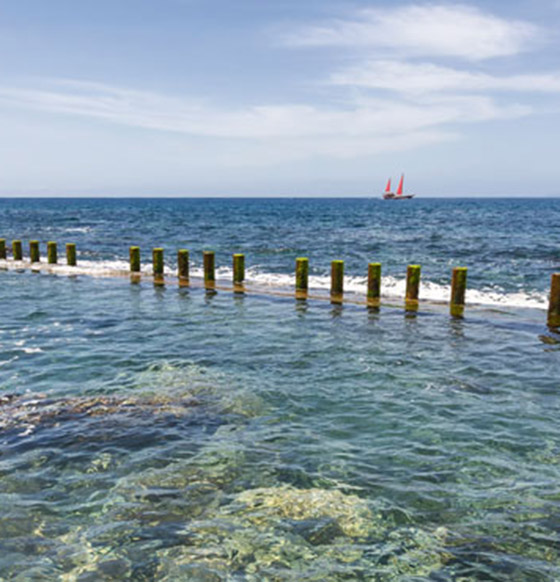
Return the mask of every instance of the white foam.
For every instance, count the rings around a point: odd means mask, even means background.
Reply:
[[[70,227],[65,229],[65,232],[70,233],[88,233],[92,231],[92,227],[88,226],[83,226],[85,227]]]
[[[521,308],[546,309],[548,300],[547,293],[535,290],[507,292],[497,286],[487,286],[481,289],[467,288],[466,295],[466,304]],[[103,277],[129,274],[129,262],[125,260],[95,261],[78,258],[77,266],[67,266],[63,258],[58,265],[48,265],[43,257],[40,264],[33,267],[39,270],[45,270],[66,275],[86,275]],[[293,290],[295,282],[295,275],[262,271],[259,267],[252,267],[246,270],[246,286],[252,285],[271,290]],[[421,299],[437,302],[449,302],[451,287],[431,281],[425,277],[421,280],[419,295]],[[406,282],[405,278],[396,278],[392,276],[383,276],[381,284],[382,298],[401,300],[405,294]],[[346,276],[344,280],[345,292],[363,297],[367,291],[367,276]],[[330,276],[309,275],[309,288],[311,292],[328,292],[330,288]],[[216,282],[229,284],[232,280],[232,268],[225,266],[216,267]],[[0,260],[0,267],[15,269],[29,268],[29,263]],[[201,265],[191,264],[190,277],[202,279],[204,274]],[[141,267],[141,273],[147,276],[152,276],[152,263],[143,263]],[[176,277],[176,268],[165,265],[164,272],[167,277]]]
[[[24,347],[23,349],[24,353],[28,354],[41,353],[44,351],[41,348],[37,347]]]
[[[513,293],[507,293],[498,287],[479,289],[466,289],[466,304],[525,308],[546,309],[548,298],[546,293],[537,291],[520,291]],[[293,288],[296,276],[283,274],[258,272],[250,269],[247,273],[247,284],[254,283],[260,286],[268,286],[276,288]],[[450,286],[423,279],[420,284],[419,295],[421,299],[444,303],[449,301],[451,292]],[[382,296],[389,299],[403,299],[406,289],[406,278],[399,279],[391,276],[384,276],[381,283]],[[344,282],[344,291],[361,296],[367,295],[367,277],[346,276]],[[330,276],[309,276],[309,290],[330,291]],[[231,272],[228,276],[231,280]]]

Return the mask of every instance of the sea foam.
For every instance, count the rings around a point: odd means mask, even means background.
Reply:
[[[19,262],[0,260],[0,268],[17,269],[34,269],[64,275],[86,275],[96,277],[124,276],[129,274],[129,262],[124,260],[111,260],[99,261],[79,259],[77,266],[68,266],[63,258],[57,265],[49,265],[43,257],[40,263],[31,265],[25,261]],[[541,309],[546,309],[548,298],[546,293],[538,290],[521,290],[514,292],[507,292],[496,286],[488,286],[481,288],[466,288],[466,303],[472,305]],[[264,271],[257,267],[252,267],[246,270],[246,286],[256,286],[264,292],[287,291],[293,290],[295,282],[294,274],[279,273]],[[451,289],[450,285],[438,283],[423,277],[420,286],[420,298],[425,300],[444,303],[449,301]],[[400,300],[405,296],[406,280],[389,275],[383,277],[381,284],[382,298],[389,300]],[[366,296],[367,290],[367,276],[345,276],[344,287],[346,293],[357,298]],[[309,275],[309,292],[328,293],[330,286],[330,276]],[[228,284],[232,281],[232,268],[224,266],[216,267],[216,282]],[[203,270],[201,265],[193,264],[190,269],[190,274],[193,279],[203,279]],[[141,274],[148,276],[152,275],[152,263],[143,263],[141,267]],[[166,264],[163,271],[167,277],[176,277],[176,269]]]

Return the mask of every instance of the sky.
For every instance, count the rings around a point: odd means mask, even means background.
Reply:
[[[277,0],[0,0],[0,196],[380,196],[387,180],[405,174],[405,190],[421,196],[560,196],[560,0],[533,0],[469,2]]]

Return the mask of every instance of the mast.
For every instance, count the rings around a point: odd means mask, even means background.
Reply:
[[[403,186],[404,174],[402,174],[400,179],[399,184],[397,189],[396,194],[400,196],[403,192]]]

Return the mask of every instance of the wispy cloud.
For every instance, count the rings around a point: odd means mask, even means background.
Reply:
[[[99,83],[70,80],[39,81],[23,86],[0,86],[0,105],[44,111],[49,113],[104,121],[112,124],[199,138],[211,138],[227,152],[227,160],[233,164],[261,164],[323,156],[346,158],[386,151],[399,151],[458,138],[461,124],[518,118],[532,113],[533,109],[506,92],[560,92],[560,73],[524,73],[501,77],[465,67],[474,67],[472,61],[516,54],[531,47],[537,35],[537,28],[529,23],[506,20],[465,5],[437,5],[429,4],[360,11],[355,17],[304,29],[290,39],[291,44],[323,46],[332,45],[353,47],[356,60],[353,65],[316,81],[329,91],[336,85],[336,100],[319,103],[250,103],[238,108],[218,107],[210,101],[190,96],[175,96]],[[370,52],[385,48],[392,54],[391,58],[373,58]],[[432,55],[435,62],[418,62],[418,55]],[[454,57],[460,59],[462,67],[448,66]],[[444,65],[436,62],[445,56]],[[499,99],[492,93],[502,91]]]
[[[420,99],[410,102],[403,100],[363,98],[349,102],[338,108],[332,108],[293,104],[276,106],[263,104],[236,110],[222,110],[192,100],[94,83],[63,81],[48,89],[0,87],[0,102],[13,106],[31,108],[51,112],[101,119],[123,125],[199,136],[244,139],[295,139],[299,138],[350,137],[371,139],[426,130],[433,130],[449,124],[513,117],[526,114],[530,110],[516,105],[499,106],[491,99],[481,96],[454,96]]]
[[[286,36],[284,41],[293,46],[340,46],[380,50],[387,49],[402,56],[452,56],[474,61],[517,54],[531,48],[542,36],[542,32],[533,24],[522,21],[505,19],[482,11],[475,7],[459,4],[427,4],[402,6],[397,8],[365,9],[358,12],[351,18],[334,20],[323,24],[306,27]]]
[[[527,92],[536,93],[560,93],[560,72],[550,72],[499,76],[441,66],[431,63],[417,63],[389,60],[373,60],[364,62],[333,74],[330,79],[331,84],[390,90],[402,93],[472,92],[493,91]]]

